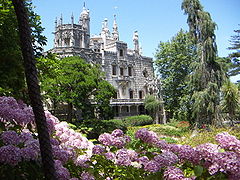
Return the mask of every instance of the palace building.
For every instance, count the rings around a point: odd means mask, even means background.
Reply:
[[[79,56],[86,60],[87,62],[100,64],[106,75],[106,80],[114,86],[117,92],[117,96],[111,100],[111,105],[114,109],[115,117],[121,118],[126,116],[137,115],[145,113],[143,104],[144,98],[147,94],[152,94],[157,95],[158,91],[158,82],[154,75],[153,63],[152,58],[143,56],[139,44],[139,39],[137,30],[133,34],[133,39],[134,49],[129,49],[128,44],[120,40],[119,37],[118,26],[116,21],[116,17],[115,15],[112,30],[111,32],[108,26],[108,21],[106,18],[102,23],[102,29],[99,35],[90,36],[90,19],[89,10],[84,6],[77,24],[75,24],[73,15],[71,18],[71,24],[64,24],[62,17],[58,20],[55,21],[54,44],[54,48],[47,52],[56,53],[61,58],[71,56]]]

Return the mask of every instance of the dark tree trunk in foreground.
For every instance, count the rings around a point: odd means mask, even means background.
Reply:
[[[29,20],[25,6],[23,0],[12,0],[15,10],[18,22],[19,30],[21,45],[22,53],[24,61],[25,72],[28,89],[28,92],[33,110],[35,118],[40,146],[42,161],[42,166],[44,171],[45,177],[48,180],[56,179],[55,174],[54,163],[52,153],[52,148],[50,142],[50,137],[48,132],[46,118],[44,113],[43,104],[41,98],[40,92],[40,88],[38,83],[37,72],[35,64],[34,54],[32,45],[31,36],[31,30],[29,24]]]
[[[67,122],[72,123],[73,113],[73,104],[72,103],[68,103],[67,110]]]

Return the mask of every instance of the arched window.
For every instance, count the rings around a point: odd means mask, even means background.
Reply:
[[[144,77],[147,78],[148,77],[148,73],[146,69],[145,68],[143,72],[142,72]]]
[[[120,53],[119,51],[121,58],[123,55],[123,49],[120,49]]]
[[[133,90],[129,90],[129,98],[132,99],[133,99]]]
[[[131,76],[132,76],[132,67],[128,67],[128,75]]]
[[[116,73],[117,69],[117,66],[116,65],[112,65],[112,75],[117,75],[117,71]]]
[[[120,67],[120,75],[123,76],[124,76],[124,68],[122,67]]]
[[[143,99],[143,91],[141,89],[139,92],[139,99]]]

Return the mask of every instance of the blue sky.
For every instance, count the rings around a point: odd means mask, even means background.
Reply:
[[[109,28],[112,29],[113,15],[117,14],[117,21],[119,28],[120,36],[120,40],[127,42],[129,48],[133,48],[132,37],[134,31],[138,30],[140,42],[143,48],[144,55],[153,57],[157,47],[160,41],[166,42],[178,32],[182,28],[188,31],[188,26],[186,22],[187,18],[181,9],[182,0],[104,0],[85,0],[86,6],[90,11],[91,21],[91,34],[99,34],[101,29],[101,23],[105,17],[109,19]],[[233,29],[234,30],[239,28],[238,24],[240,24],[240,0],[201,0],[201,4],[204,6],[204,10],[209,12],[211,15],[213,20],[217,23],[218,27],[216,32],[218,49],[219,56],[226,56],[231,52],[226,48],[230,46],[229,42],[230,36],[234,35]],[[36,12],[41,16],[42,24],[45,29],[44,34],[48,40],[48,45],[44,48],[47,50],[53,47],[53,35],[55,18],[63,15],[63,20],[65,23],[69,23],[72,12],[77,23],[83,4],[84,0],[33,0],[33,3],[36,7]]]
[[[116,14],[120,35],[120,40],[127,42],[129,48],[133,48],[132,38],[134,30],[138,30],[140,42],[143,48],[144,55],[153,57],[157,47],[160,41],[166,42],[173,37],[181,28],[188,31],[188,26],[186,22],[187,18],[181,9],[182,0],[104,0],[85,0],[86,6],[90,11],[91,23],[90,21],[91,29],[91,34],[99,34],[101,29],[101,23],[104,18],[108,18],[109,24],[109,28],[112,29],[113,15]],[[230,45],[229,40],[232,35],[234,35],[234,30],[239,28],[238,24],[240,24],[240,0],[201,0],[201,4],[204,6],[204,10],[209,12],[211,15],[213,20],[217,23],[218,27],[216,31],[218,50],[219,56],[226,56],[231,52],[226,48]],[[80,0],[33,0],[33,3],[36,7],[36,12],[41,16],[42,24],[45,29],[44,34],[48,40],[48,45],[44,48],[47,50],[53,47],[53,40],[54,22],[56,17],[60,17],[62,13],[64,23],[69,23],[71,18],[72,12],[75,18],[75,22],[77,23],[84,1]]]

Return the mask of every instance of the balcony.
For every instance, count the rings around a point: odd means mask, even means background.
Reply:
[[[113,105],[143,105],[143,99],[111,99],[110,104]]]

